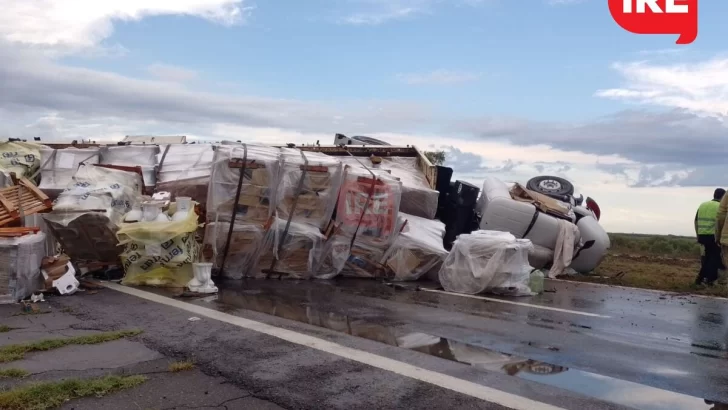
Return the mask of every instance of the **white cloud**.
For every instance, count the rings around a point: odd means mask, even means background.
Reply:
[[[135,21],[149,16],[162,15],[187,15],[200,17],[220,24],[231,25],[244,21],[251,8],[244,0],[108,0],[101,1],[55,0],[34,0],[30,1],[0,0],[0,39],[13,43],[18,43],[46,48],[55,51],[75,51],[96,46],[113,32],[113,21]]]
[[[339,19],[338,22],[343,24],[360,25],[378,25],[390,22],[414,17],[420,15],[429,15],[434,13],[438,7],[447,6],[461,6],[476,7],[494,0],[349,0],[348,3],[353,4],[354,11]]]
[[[646,62],[618,63],[613,66],[624,78],[624,86],[617,88],[600,90],[596,92],[597,96],[665,107],[685,109],[698,114],[715,116],[721,118],[728,116],[728,58],[718,58],[708,61],[691,64],[657,64]]]
[[[459,84],[477,81],[481,76],[475,73],[440,69],[425,73],[418,73],[398,74],[397,77],[400,81],[410,85],[446,85]]]
[[[192,80],[196,78],[198,74],[196,71],[177,66],[159,63],[155,63],[147,67],[147,72],[153,76],[163,81],[180,82],[184,82]]]
[[[394,20],[398,20],[407,18],[422,12],[421,10],[411,7],[398,7],[394,6],[387,9],[369,12],[360,12],[345,17],[340,21],[345,24],[358,25],[379,25]]]

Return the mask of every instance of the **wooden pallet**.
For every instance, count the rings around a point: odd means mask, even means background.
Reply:
[[[52,208],[52,201],[30,181],[26,178],[17,179],[14,175],[10,175],[15,184],[12,186],[0,189],[0,226],[4,226],[25,216],[31,215],[36,213],[49,212]]]

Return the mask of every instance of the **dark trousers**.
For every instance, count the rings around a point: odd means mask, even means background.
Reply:
[[[701,283],[704,281],[709,284],[715,282],[718,278],[718,271],[722,266],[721,249],[717,243],[715,242],[714,235],[698,235],[698,242],[704,247],[705,253],[704,257],[701,260],[701,268],[696,283]]]

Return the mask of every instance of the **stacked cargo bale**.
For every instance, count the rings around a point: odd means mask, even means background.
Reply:
[[[208,187],[214,159],[214,146],[210,144],[170,144],[160,149],[158,157],[157,183],[156,192],[170,192],[173,199],[180,197],[190,197],[205,207],[207,199]]]
[[[4,141],[0,143],[0,188],[12,185],[12,180],[10,176],[13,172],[18,178],[29,177],[34,174],[40,165],[40,150],[42,146],[35,143],[15,141]]]
[[[400,217],[406,220],[405,226],[386,255],[386,267],[392,274],[392,279],[396,281],[415,281],[426,275],[428,279],[436,280],[439,270],[448,254],[443,245],[443,238],[445,234],[445,225],[437,220],[431,220],[400,212]]]
[[[73,260],[95,261],[113,263],[117,262],[121,251],[116,234],[127,213],[141,201],[142,177],[138,173],[130,172],[88,164],[81,164],[73,177],[66,190],[61,193],[55,203],[52,212],[43,215],[53,235]]]
[[[157,156],[160,151],[159,146],[155,145],[122,145],[118,146],[105,146],[100,149],[100,164],[128,167],[141,167],[144,183],[144,193],[151,193],[154,189],[156,185],[156,178]]]
[[[40,150],[40,160],[41,166],[40,170],[41,180],[38,188],[42,190],[50,199],[55,200],[58,196],[72,181],[74,175],[79,166],[83,162],[89,164],[98,164],[100,159],[100,151],[99,147],[79,148],[72,147],[64,149],[55,149],[43,146]]]
[[[349,157],[342,160],[348,165],[362,167],[364,166],[386,172],[402,182],[402,193],[400,211],[412,215],[428,219],[434,219],[437,211],[439,196],[439,192],[431,188],[430,184],[418,166],[418,157],[375,157],[375,162],[368,158],[359,158]]]
[[[259,266],[264,277],[273,274],[295,278],[309,278],[315,274],[315,267],[320,257],[321,246],[324,241],[324,237],[321,231],[329,225],[336,204],[343,171],[341,162],[336,158],[317,153],[304,152],[296,149],[284,148],[280,150],[280,179],[277,185],[275,219],[266,239],[265,248]]]
[[[336,230],[328,242],[317,273],[321,277],[332,277],[338,274],[360,277],[373,277],[382,273],[385,254],[395,239],[401,226],[398,217],[402,191],[402,183],[385,172],[347,165],[344,172],[343,182],[340,190],[336,213]]]
[[[235,145],[220,146],[215,152],[207,200],[207,214],[208,224],[205,235],[205,245],[212,247],[216,267],[220,269],[225,277],[237,279],[257,273],[257,263],[262,249],[270,218],[275,208],[275,198],[279,167],[279,149],[266,146],[241,144]]]

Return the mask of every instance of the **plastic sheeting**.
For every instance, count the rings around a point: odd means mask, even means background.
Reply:
[[[244,158],[245,150],[241,145],[219,146],[215,153],[213,167],[207,200],[208,215],[212,220],[230,221],[233,209],[236,209],[236,221],[264,225],[272,214],[275,207],[275,189],[278,179],[280,149],[271,147],[254,145],[247,145],[247,161],[238,203],[234,205],[241,168],[231,168],[230,163],[233,159],[239,162]]]
[[[67,222],[83,214],[83,211],[105,212],[111,223],[120,224],[124,217],[140,199],[141,177],[135,173],[105,168],[86,164],[80,166],[67,188],[60,194],[53,206],[54,212],[45,215],[47,220],[59,223]]]
[[[222,273],[225,278],[238,279],[254,275],[257,270],[259,256],[265,243],[265,231],[263,227],[253,224],[235,224],[232,233],[227,258],[224,257],[225,245],[230,225],[230,222],[222,222],[218,221],[206,224],[203,246],[208,246],[212,249],[214,266],[219,269],[225,259],[224,269]]]
[[[389,243],[395,236],[402,191],[402,183],[386,174],[377,175],[375,179],[365,168],[347,167],[339,196],[336,219],[341,233],[350,237],[356,234],[358,240],[382,244]]]
[[[425,176],[418,167],[416,157],[383,157],[381,163],[377,165],[372,164],[371,160],[367,158],[358,158],[346,157],[342,159],[345,164],[363,168],[365,166],[373,170],[379,170],[387,172],[393,177],[401,181],[402,185],[402,194],[401,198],[400,211],[408,214],[430,219],[434,219],[437,211],[439,196],[439,192],[431,188]]]
[[[72,181],[73,177],[82,161],[89,164],[98,164],[100,159],[99,152],[99,148],[85,148],[81,149],[77,148],[55,149],[44,147],[40,150],[41,176],[41,180],[38,188],[42,190],[47,195],[53,199],[59,195]]]
[[[15,238],[0,238],[0,304],[7,303],[14,303],[28,297],[34,292],[43,288],[43,277],[40,270],[42,259],[47,253],[46,236],[43,232]]]
[[[205,207],[207,200],[207,195],[215,152],[212,144],[172,144],[161,148],[158,158],[158,168],[156,192],[166,191],[171,193],[174,200],[178,197],[190,197]]]
[[[183,287],[193,277],[192,264],[198,261],[199,247],[193,235],[198,226],[198,215],[194,212],[189,212],[186,218],[179,221],[159,222],[139,222],[122,225],[117,234],[120,245],[124,245],[124,251],[120,256],[126,274],[121,283],[127,285],[140,285],[170,287]],[[170,213],[174,212],[174,203],[170,208]]]
[[[68,188],[59,195],[52,212],[43,215],[58,242],[62,244],[67,254],[74,260],[87,260],[113,263],[117,262],[122,249],[118,247],[118,241],[115,233],[122,222],[126,213],[130,211],[141,198],[141,177],[136,173],[104,168],[86,164],[80,166]]]
[[[0,188],[11,185],[10,173],[14,173],[19,177],[28,177],[34,174],[40,165],[40,150],[42,146],[38,144],[25,142],[13,142],[5,141],[0,143]]]
[[[511,233],[492,231],[477,231],[470,234],[460,235],[454,244],[439,273],[440,282],[446,291],[468,294],[476,294],[487,292],[516,296],[531,295],[529,287],[530,273],[533,269],[528,262],[528,252],[534,247],[529,240],[517,239]]]
[[[295,202],[295,215],[293,215],[292,221],[311,225],[320,229],[325,229],[329,222],[335,207],[342,179],[343,169],[342,163],[337,158],[314,152],[305,152],[295,149],[283,148],[281,152],[281,177],[277,192],[277,216],[287,221]]]
[[[123,166],[141,167],[144,179],[144,185],[148,188],[153,188],[156,184],[156,175],[157,155],[160,151],[159,146],[155,145],[131,145],[127,146],[105,146],[100,149],[100,153],[101,157],[100,164]]]
[[[284,274],[287,278],[298,279],[308,279],[316,275],[312,274],[317,266],[324,238],[318,228],[306,224],[291,222],[284,238],[287,221],[277,217],[266,235],[265,247],[258,264],[259,277],[265,277],[267,271],[271,269],[276,259],[273,275]]]
[[[349,276],[372,277],[383,272],[384,255],[398,235],[401,223],[398,217],[402,191],[402,183],[387,173],[376,173],[374,178],[370,172],[363,168],[346,166],[344,177],[338,200],[336,218],[337,231],[331,245],[327,247],[324,257],[324,262],[332,261],[334,269],[339,269],[339,273]],[[346,260],[343,267],[339,268],[342,259]],[[326,272],[327,276],[332,272]]]
[[[416,281],[429,272],[438,272],[449,252],[443,246],[443,238],[445,234],[445,226],[442,222],[400,213],[400,217],[407,221],[403,230],[399,235],[385,257],[386,261],[386,266],[394,275],[393,281]]]

